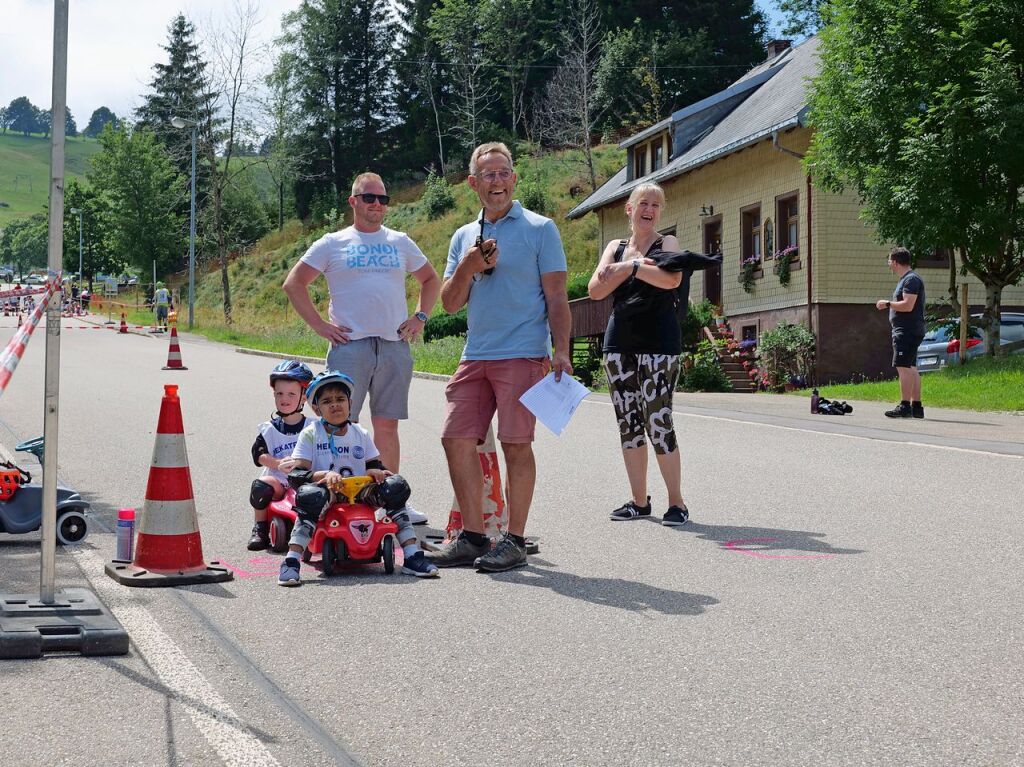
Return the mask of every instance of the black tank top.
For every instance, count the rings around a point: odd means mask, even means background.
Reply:
[[[659,288],[635,277],[631,277],[613,291],[613,307],[604,338],[603,352],[643,354],[680,354],[682,349],[680,328],[676,310],[676,290]],[[661,251],[662,239],[658,238],[647,251],[646,257],[655,258]],[[621,261],[627,242],[622,240],[615,254],[614,261]]]

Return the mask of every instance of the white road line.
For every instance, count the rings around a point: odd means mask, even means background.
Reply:
[[[103,575],[104,563],[93,549],[81,545],[67,548],[75,557],[94,589],[126,630],[134,646],[145,659],[175,700],[185,707],[193,723],[219,755],[223,763],[229,767],[281,767],[279,763],[264,745],[245,726],[228,704],[204,678],[196,667],[159,625],[148,611],[132,599],[132,589],[120,585]],[[99,578],[91,576],[100,572]]]
[[[766,423],[758,421],[712,415],[688,413],[673,410],[673,416],[677,416],[730,422],[746,425],[760,426],[770,428],[866,441],[892,442],[897,444],[927,448],[984,455],[1019,460],[1024,459],[1024,456],[1002,453],[971,448],[967,448],[906,440],[882,438],[805,428]],[[598,400],[585,399],[583,402],[612,407],[612,403]],[[896,436],[901,432],[891,432]],[[787,417],[785,416],[767,416],[771,417]]]

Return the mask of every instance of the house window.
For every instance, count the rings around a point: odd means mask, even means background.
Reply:
[[[917,258],[915,266],[918,268],[948,268],[950,264],[950,250],[945,248],[936,248],[930,254]]]
[[[741,329],[742,336],[740,340],[747,341],[757,341],[757,325],[744,325]]]
[[[646,166],[647,150],[646,145],[642,147],[637,147],[634,151],[634,178],[640,178],[646,175]]]
[[[664,149],[663,142],[659,139],[657,142],[652,144],[652,172],[657,170],[663,167],[663,153]]]
[[[759,261],[762,259],[761,220],[760,205],[754,205],[741,210],[741,236],[742,246],[741,261],[752,257]]]
[[[777,221],[778,227],[777,238],[777,250],[781,251],[789,247],[799,246],[799,198],[797,192],[777,198]]]

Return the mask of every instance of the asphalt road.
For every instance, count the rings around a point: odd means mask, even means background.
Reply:
[[[691,524],[674,530],[648,521],[612,523],[607,514],[628,496],[610,405],[602,395],[584,401],[562,438],[538,429],[538,486],[528,531],[542,542],[528,568],[492,576],[456,569],[428,582],[371,569],[326,580],[308,565],[299,590],[275,586],[277,557],[254,557],[244,549],[249,530],[248,485],[256,473],[248,453],[256,425],[273,409],[265,377],[275,362],[182,334],[183,371],[165,372],[167,339],[76,328],[62,332],[59,477],[91,500],[95,517],[86,545],[58,551],[58,585],[92,587],[130,630],[131,655],[104,659],[54,655],[38,661],[0,661],[0,759],[9,764],[262,765],[1024,765],[1024,558],[1021,554],[1024,417],[931,410],[925,422],[885,422],[881,405],[860,404],[844,419],[805,415],[804,400],[747,395],[679,396],[677,413]],[[114,552],[113,521],[118,506],[142,507],[162,388],[179,382],[189,456],[206,558],[224,560],[241,572],[230,584],[136,591],[117,585],[101,571]],[[452,498],[438,435],[443,412],[443,383],[416,378],[412,388],[412,418],[402,426],[403,466],[417,506],[442,527]],[[0,404],[0,440],[6,447],[42,432],[43,331],[40,327]],[[0,591],[38,591],[38,536],[0,536]],[[651,470],[655,509],[664,512],[665,493]],[[14,333],[11,320],[0,317],[0,342]]]

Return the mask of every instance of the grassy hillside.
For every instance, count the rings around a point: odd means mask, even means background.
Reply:
[[[9,132],[0,136],[0,202],[8,205],[0,205],[0,229],[9,221],[44,212],[48,201],[50,169],[50,140],[39,135],[25,136]],[[88,168],[88,158],[99,150],[100,146],[96,140],[82,137],[75,137],[66,139],[65,161],[65,176],[82,178]]]
[[[324,228],[305,231],[300,223],[292,220],[281,233],[276,232],[263,239],[252,251],[234,261],[229,269],[235,322],[230,328],[223,324],[221,283],[217,270],[208,264],[197,277],[196,322],[202,332],[218,339],[259,348],[322,356],[325,342],[310,331],[291,308],[280,288],[286,274],[308,246],[324,232]],[[535,158],[522,158],[516,163],[521,183],[538,181],[546,192],[549,208],[545,212],[558,224],[567,256],[569,273],[591,274],[599,254],[598,225],[593,215],[578,221],[567,221],[564,214],[581,200],[570,195],[573,186],[588,188],[577,153],[563,152]],[[440,218],[429,222],[421,206],[422,185],[389,189],[394,199],[384,224],[394,229],[406,231],[417,243],[440,274],[443,270],[452,233],[460,226],[478,216],[479,200],[464,180],[453,187],[456,207]],[[598,149],[599,184],[619,170],[624,162],[624,152],[611,145]],[[324,281],[318,280],[313,287],[316,304],[326,310],[327,296]]]

